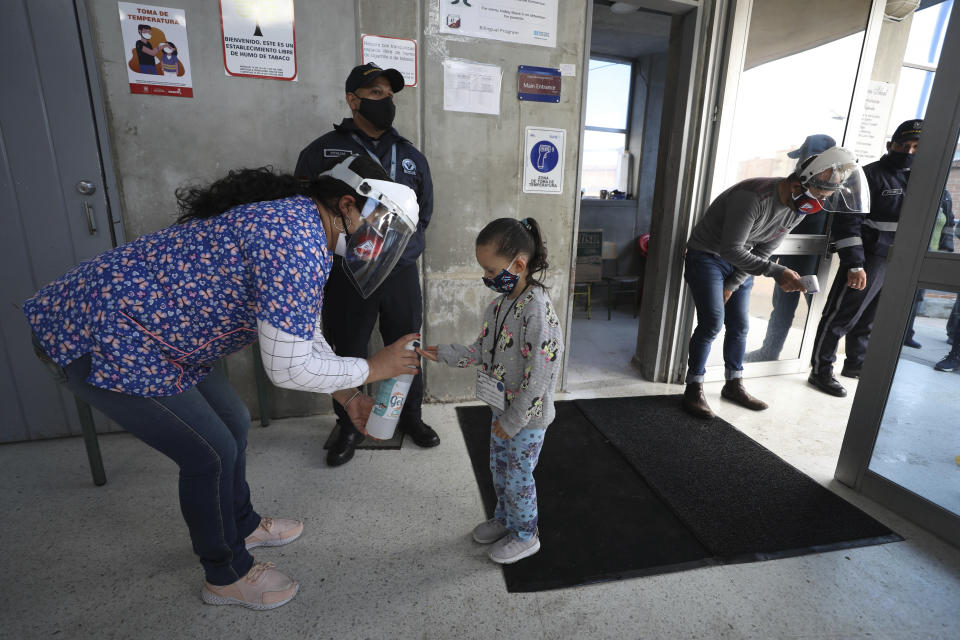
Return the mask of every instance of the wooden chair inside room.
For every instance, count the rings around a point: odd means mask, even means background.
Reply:
[[[581,229],[578,233],[577,255],[575,269],[575,276],[572,293],[574,309],[576,309],[577,298],[585,298],[585,307],[587,314],[587,319],[591,319],[593,290],[594,285],[602,282],[602,268],[601,249],[603,242],[601,229]]]

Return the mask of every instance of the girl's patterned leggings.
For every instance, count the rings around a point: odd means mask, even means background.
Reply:
[[[523,429],[511,439],[500,439],[491,430],[490,453],[490,465],[495,489],[498,500],[494,516],[501,522],[518,538],[523,541],[529,540],[537,533],[538,514],[536,488],[533,475],[544,440],[546,429]]]

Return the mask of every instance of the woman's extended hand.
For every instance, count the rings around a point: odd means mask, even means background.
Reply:
[[[493,432],[498,438],[506,440],[510,439],[510,437],[502,428],[498,419],[493,424]]]
[[[417,349],[417,353],[426,358],[437,363],[438,359],[438,346],[428,346],[426,347]]]
[[[373,407],[374,402],[373,398],[362,393],[358,393],[358,390],[352,388],[334,392],[332,395],[335,400],[344,407],[353,425],[364,435],[368,435],[365,426]]]
[[[372,382],[386,379],[406,374],[419,374],[419,358],[416,352],[405,348],[408,342],[419,339],[420,333],[413,333],[402,337],[367,359],[370,371],[366,382]]]

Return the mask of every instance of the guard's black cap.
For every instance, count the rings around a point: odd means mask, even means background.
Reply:
[[[910,140],[916,140],[920,138],[923,126],[923,119],[913,119],[902,122],[895,131],[892,137],[892,141],[898,143]]]
[[[802,145],[797,149],[787,153],[788,157],[796,159],[805,159],[812,155],[816,155],[837,145],[835,139],[828,135],[824,134],[814,134],[806,137]]]
[[[404,86],[404,79],[401,73],[395,69],[383,69],[373,63],[366,64],[354,67],[348,76],[345,85],[346,92],[354,92],[358,89],[369,85],[378,77],[382,75],[387,78],[394,93],[401,91]]]

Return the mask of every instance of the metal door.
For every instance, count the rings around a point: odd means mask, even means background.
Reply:
[[[114,222],[110,214],[94,106],[99,92],[92,92],[87,73],[87,61],[81,40],[81,28],[87,28],[73,4],[55,0],[16,0],[5,4],[0,37],[10,55],[0,68],[4,97],[0,102],[0,205],[3,211],[4,232],[0,234],[0,375],[0,440],[5,442],[75,434],[80,432],[73,399],[57,385],[32,353],[29,329],[19,306],[39,288],[63,274],[76,264],[115,246]]]
[[[914,322],[912,307],[918,289],[945,297],[960,293],[960,255],[929,248],[939,218],[944,188],[960,193],[960,66],[960,10],[954,1],[925,115],[923,132],[900,213],[900,222],[889,258],[876,318],[834,477],[956,545],[960,545],[960,495],[956,489],[960,466],[960,432],[957,425],[960,400],[956,367],[925,363],[902,347],[904,337]],[[945,319],[940,319],[929,341],[940,341],[941,353],[955,354],[945,340]],[[957,344],[958,336],[951,330],[952,343]]]
[[[883,13],[883,3],[851,3],[848,13],[849,35],[810,46],[800,30],[793,39],[782,42],[780,55],[759,56],[747,40],[755,17],[753,0],[731,0],[726,33],[728,53],[712,119],[716,120],[712,159],[703,172],[710,176],[694,224],[710,202],[728,187],[746,178],[766,176],[785,177],[794,169],[795,158],[785,153],[801,147],[808,135],[827,134],[838,144],[848,144],[853,135],[849,127],[867,86]],[[829,215],[820,212],[795,234],[789,234],[776,252],[779,260],[804,275],[817,274],[822,293],[812,296],[782,295],[771,278],[756,277],[750,299],[750,330],[744,362],[744,377],[751,377],[801,372],[807,369],[817,325],[830,283],[832,262],[828,247]],[[788,99],[797,76],[791,69],[802,67],[831,47],[838,49],[832,59],[844,62],[832,66],[830,95],[820,95],[814,103]],[[713,343],[706,370],[706,380],[723,380],[722,331]],[[686,367],[687,340],[681,342],[672,378],[682,381]],[[692,298],[685,297],[685,332],[688,338],[695,325]],[[790,113],[783,105],[798,102],[804,106],[802,113]],[[768,24],[771,18],[767,11],[760,25]]]

